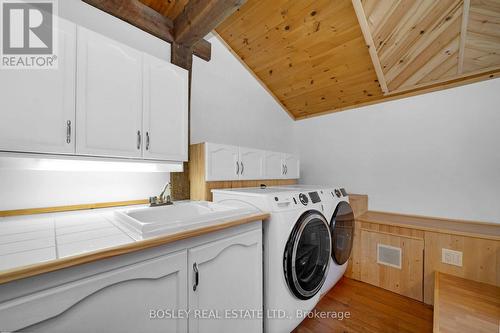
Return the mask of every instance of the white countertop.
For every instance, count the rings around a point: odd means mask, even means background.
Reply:
[[[139,239],[124,227],[115,214],[116,211],[150,207],[147,205],[130,206],[78,211],[10,217],[0,217],[0,275],[5,282],[50,271],[74,265],[80,263],[94,261],[96,257],[107,255],[106,252],[113,251],[120,249],[119,253],[126,253],[164,244],[181,239],[197,236],[241,224],[264,219],[268,217],[267,213],[249,210],[237,215],[214,219],[213,223],[196,225],[191,228],[177,230],[146,239]],[[190,201],[181,201],[176,204],[186,203]],[[79,262],[75,264],[75,258],[79,258]],[[118,255],[114,252],[111,256]]]
[[[84,253],[134,242],[134,240],[118,227],[114,213],[117,208],[96,210],[47,214],[42,215],[0,218],[0,271],[43,262],[69,257]],[[118,209],[126,209],[131,207],[122,207]],[[147,206],[132,206],[136,208]]]

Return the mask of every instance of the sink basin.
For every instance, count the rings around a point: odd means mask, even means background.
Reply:
[[[184,203],[178,203],[169,206],[140,208],[120,211],[115,211],[115,216],[120,225],[130,232],[134,238],[139,239],[174,233],[212,224],[243,215],[250,214],[259,212],[255,208],[243,206],[233,206],[213,203],[211,202],[186,202]]]

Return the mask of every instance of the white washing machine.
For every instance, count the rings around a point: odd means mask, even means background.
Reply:
[[[321,295],[326,294],[340,279],[345,273],[352,250],[355,224],[354,214],[349,202],[349,198],[344,188],[329,186],[303,185],[291,185],[276,187],[281,189],[302,191],[307,192],[313,191],[320,195],[324,208],[324,214],[329,223],[332,241],[332,253],[328,276],[320,292]]]
[[[264,266],[264,331],[268,333],[289,333],[302,321],[304,316],[315,307],[320,298],[320,291],[327,276],[331,257],[332,243],[330,229],[328,222],[324,215],[324,207],[318,193],[311,191],[303,193],[298,190],[274,188],[243,188],[245,189],[213,190],[214,202],[223,202],[227,204],[249,205],[270,213],[270,218],[263,222]]]

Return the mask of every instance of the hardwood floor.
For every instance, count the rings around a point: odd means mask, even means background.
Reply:
[[[316,307],[316,311],[324,311],[349,312],[351,317],[342,320],[332,319],[307,318],[302,323],[293,333],[321,333],[325,332],[332,333],[356,333],[360,332],[373,333],[413,333],[421,333],[432,332],[433,324],[433,311],[431,306],[374,286],[347,278],[343,278],[320,302]]]

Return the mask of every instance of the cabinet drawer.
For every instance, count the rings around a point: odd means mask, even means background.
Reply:
[[[360,246],[361,250],[361,281],[422,301],[423,297],[423,262],[424,240],[378,232],[362,230],[360,234],[361,238]],[[397,262],[392,262],[393,265],[382,263],[393,254],[396,256],[400,253],[399,268]],[[384,255],[386,248],[388,255]]]

